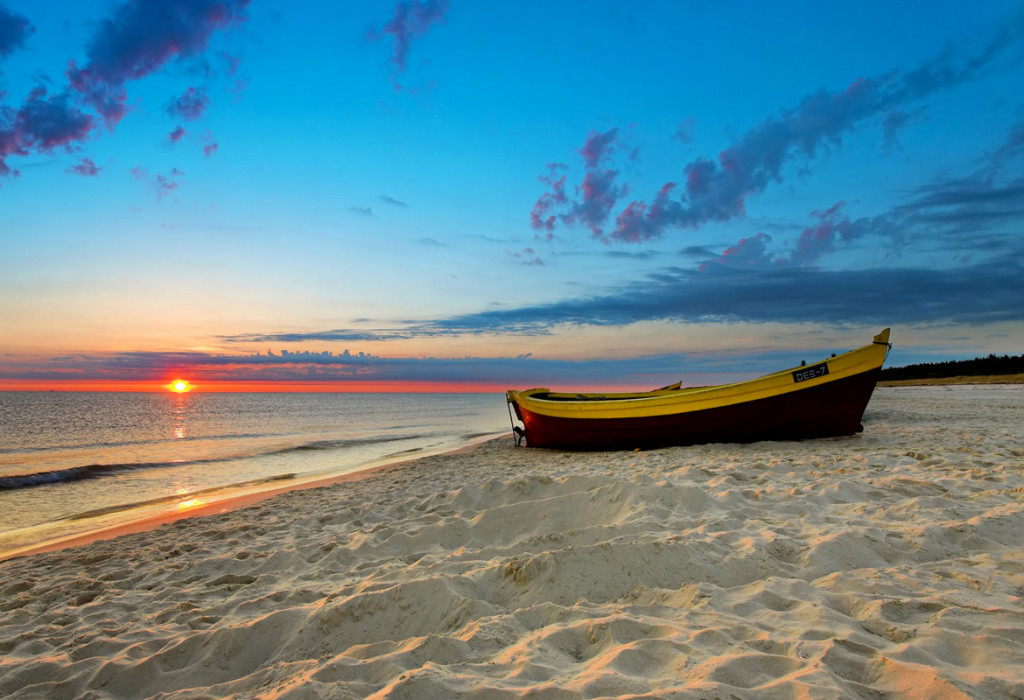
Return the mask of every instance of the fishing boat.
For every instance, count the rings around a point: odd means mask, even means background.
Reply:
[[[544,388],[507,391],[507,401],[522,427],[512,420],[516,443],[536,447],[583,450],[627,449],[723,442],[751,442],[763,440],[793,440],[851,435],[863,430],[861,421],[889,349],[889,328],[884,330],[868,345],[812,363],[786,369],[751,380],[717,386],[685,388],[677,384],[646,392],[589,394],[560,393]]]

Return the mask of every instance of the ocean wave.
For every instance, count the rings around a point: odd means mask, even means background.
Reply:
[[[193,491],[186,494],[177,494],[164,496],[133,502],[114,505],[64,516],[61,520],[69,521],[84,520],[116,513],[129,511],[148,506],[157,505],[164,503],[179,502],[185,499],[191,499],[216,494],[222,494],[240,489],[252,488],[261,485],[291,480],[299,476],[294,473],[288,473],[265,478],[250,480]]]
[[[111,441],[88,443],[75,443],[59,445],[42,445],[22,446],[10,448],[0,448],[0,454],[10,454],[66,451],[82,449],[93,449],[127,447],[154,444],[176,444],[209,440],[259,439],[264,438],[285,437],[287,434],[263,433],[225,433],[218,434],[190,436],[178,438],[174,437],[159,439],[149,439],[125,441]]]
[[[162,468],[175,468],[294,453],[314,451],[340,450],[412,439],[420,436],[414,435],[325,440],[320,440],[283,447],[277,447],[262,451],[201,459],[81,465],[62,469],[11,475],[0,477],[0,491],[12,490],[67,483],[113,476],[142,470]]]

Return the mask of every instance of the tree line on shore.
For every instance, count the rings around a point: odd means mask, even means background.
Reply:
[[[962,376],[981,376],[1004,375],[1024,373],[1024,354],[1017,356],[991,354],[986,357],[981,357],[968,360],[960,360],[941,362],[925,363],[882,369],[880,379],[886,381],[926,379],[935,379]]]

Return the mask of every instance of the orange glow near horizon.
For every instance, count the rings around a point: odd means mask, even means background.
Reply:
[[[190,384],[188,393],[450,393],[492,393],[503,394],[509,389],[525,389],[537,386],[545,386],[557,391],[575,391],[604,392],[645,390],[651,387],[637,383],[581,382],[570,384],[544,384],[518,382],[498,383],[472,383],[433,381],[416,382],[356,380],[342,382],[248,381],[203,380],[200,386]],[[176,392],[169,383],[156,381],[66,380],[0,380],[0,391],[82,391],[105,392]],[[703,386],[750,379],[757,375],[749,373],[709,373],[700,375],[682,376],[684,386]]]

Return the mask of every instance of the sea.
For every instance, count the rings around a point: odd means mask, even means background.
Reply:
[[[505,396],[490,394],[220,393],[66,392],[0,392],[0,557],[33,546],[183,511],[234,497],[338,476],[383,464],[453,450],[510,430]]]

